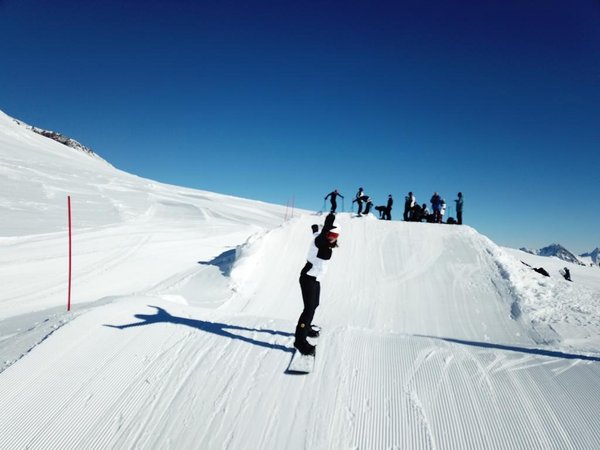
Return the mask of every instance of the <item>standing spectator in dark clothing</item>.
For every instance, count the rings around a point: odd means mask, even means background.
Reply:
[[[362,215],[362,208],[363,200],[364,202],[366,195],[365,197],[364,191],[362,187],[360,187],[352,203],[357,202],[358,206],[358,210],[357,215],[360,216]]]
[[[383,214],[383,219],[386,220],[391,220],[391,212],[393,203],[393,199],[391,194],[389,194],[387,203],[386,208]]]
[[[416,201],[416,197],[414,196],[412,192],[409,192],[407,196],[405,198],[405,203],[404,214],[403,218],[405,222],[410,220],[410,213]]]
[[[457,224],[462,225],[462,217],[464,200],[462,192],[458,192],[458,199],[455,200],[456,204],[457,220]]]
[[[371,211],[371,207],[373,206],[373,202],[371,199],[371,197],[366,197],[368,198],[364,201],[366,202],[365,209],[365,215],[368,215]]]
[[[316,309],[319,305],[320,301],[320,283],[326,271],[328,262],[331,258],[333,249],[337,246],[337,240],[339,236],[339,228],[334,225],[335,215],[329,214],[326,218],[322,229],[320,233],[314,231],[312,242],[307,257],[307,261],[301,272],[299,280],[302,294],[304,308],[299,318],[295,333],[295,338],[294,347],[298,349],[303,355],[310,355],[315,353],[315,346],[308,343],[307,337],[315,337],[319,335],[319,331],[312,327],[312,322]]]
[[[433,214],[435,223],[440,223],[441,221],[441,214],[442,200],[438,192],[435,192],[430,201],[432,206]]]
[[[325,198],[325,200],[330,197],[331,197],[331,208],[330,212],[335,214],[337,207],[337,196],[341,197],[343,200],[344,196],[339,193],[337,189],[333,190],[335,191],[329,193]]]

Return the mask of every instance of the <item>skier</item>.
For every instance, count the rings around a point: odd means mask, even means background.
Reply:
[[[358,210],[357,214],[360,218],[362,215],[362,204],[365,196],[364,191],[362,187],[360,187],[352,203],[357,202],[358,206]]]
[[[308,343],[307,337],[317,337],[320,333],[312,327],[312,322],[316,309],[319,305],[320,297],[320,283],[327,269],[327,264],[331,257],[333,248],[337,247],[337,240],[339,236],[340,229],[334,225],[335,215],[331,213],[326,217],[321,233],[315,232],[307,257],[307,261],[301,272],[299,280],[303,299],[304,308],[299,318],[295,333],[295,338],[294,347],[301,353],[305,355],[314,355],[315,351],[315,346]]]
[[[391,212],[393,203],[393,199],[391,194],[389,194],[387,203],[386,208],[383,215],[383,219],[386,220],[391,220]]]
[[[330,212],[335,214],[337,207],[337,196],[341,197],[343,200],[344,196],[339,193],[337,189],[335,189],[335,190],[329,193],[325,198],[326,201],[328,199],[327,198],[331,197],[331,208]]]
[[[457,219],[457,223],[458,225],[462,225],[462,220],[463,206],[464,200],[462,192],[458,192],[458,199],[455,200],[456,204]]]

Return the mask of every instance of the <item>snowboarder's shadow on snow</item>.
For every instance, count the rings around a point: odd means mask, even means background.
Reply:
[[[569,359],[587,361],[600,362],[600,357],[576,354],[566,353],[559,351],[548,350],[533,348],[521,347],[490,343],[464,340],[459,339],[433,336],[423,335],[416,335],[414,336],[440,340],[447,342],[470,346],[489,349],[495,349],[542,356],[564,359]]]
[[[254,339],[241,335],[233,333],[227,330],[235,330],[262,333],[287,337],[293,336],[293,334],[276,330],[250,328],[234,325],[185,318],[171,315],[165,309],[151,305],[148,306],[157,310],[155,314],[137,314],[133,316],[142,321],[123,325],[113,325],[105,324],[104,326],[123,330],[128,328],[151,325],[157,323],[170,323],[187,326],[220,336],[238,340],[261,347],[292,353],[295,352],[293,348]]]

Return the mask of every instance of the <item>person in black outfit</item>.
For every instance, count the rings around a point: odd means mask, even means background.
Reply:
[[[370,213],[370,210],[373,205],[373,203],[370,197],[366,197],[365,201],[366,203],[364,214],[367,215]]]
[[[352,203],[357,202],[358,206],[358,210],[357,215],[360,216],[362,215],[362,209],[363,201],[366,200],[366,195],[365,197],[364,191],[362,187],[360,187]]]
[[[387,203],[386,208],[383,215],[383,219],[386,220],[391,220],[391,212],[393,203],[393,199],[391,194],[389,194]]]
[[[464,200],[462,192],[458,192],[458,198],[459,199],[455,200],[456,204],[457,220],[457,224],[462,225],[463,221],[462,214],[463,216],[463,210]]]
[[[410,218],[411,211],[416,201],[416,198],[412,192],[409,192],[407,196],[405,198],[405,204],[403,217],[404,221],[411,221],[411,216]]]
[[[326,218],[321,233],[313,232],[313,239],[307,257],[307,261],[301,272],[299,280],[303,299],[304,308],[298,320],[295,335],[294,347],[304,355],[311,355],[315,353],[315,346],[308,343],[307,337],[316,337],[320,333],[312,327],[312,322],[316,309],[319,305],[320,299],[320,282],[326,271],[326,267],[328,262],[331,258],[334,248],[337,247],[337,241],[340,229],[334,225],[335,215],[331,213]]]
[[[343,200],[344,196],[339,193],[337,189],[335,189],[335,190],[329,193],[325,198],[326,201],[328,199],[327,198],[331,197],[331,207],[330,211],[331,213],[335,213],[337,208],[337,196],[341,197]]]

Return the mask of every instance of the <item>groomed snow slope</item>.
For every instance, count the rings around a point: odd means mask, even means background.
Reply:
[[[342,236],[325,280],[316,320],[323,328],[314,373],[304,377],[285,373],[292,353],[293,330],[302,305],[297,279],[310,241],[310,224],[323,222],[323,216],[306,214],[284,223],[285,207],[156,183],[119,171],[108,164],[33,133],[0,112],[0,365],[0,449],[67,449],[94,448],[195,449],[391,449],[598,449],[600,421],[596,410],[600,402],[600,294],[595,267],[572,271],[577,283],[540,276],[469,227],[387,222],[339,214]],[[73,311],[65,313],[67,255],[66,196],[71,194],[74,212]]]
[[[208,448],[265,449],[298,448],[533,449],[596,448],[600,438],[598,414],[600,370],[599,357],[560,351],[560,336],[547,330],[533,329],[518,311],[519,295],[515,288],[514,277],[529,276],[512,271],[502,250],[470,228],[357,219],[343,214],[337,218],[344,231],[325,281],[316,321],[325,328],[319,343],[315,372],[306,377],[285,374],[291,354],[292,334],[301,306],[297,277],[310,239],[310,225],[323,217],[305,215],[252,240],[240,250],[230,275],[235,294],[217,309],[193,305],[216,280],[204,284],[192,274],[176,287],[156,288],[144,295],[113,298],[111,302],[82,312],[0,375],[0,448]],[[221,278],[230,272],[230,255],[215,259]]]

